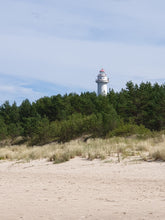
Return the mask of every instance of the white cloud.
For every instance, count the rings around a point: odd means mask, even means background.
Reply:
[[[62,84],[66,86],[78,86],[83,87],[86,89],[94,88],[95,86],[93,82],[99,68],[104,67],[109,72],[111,72],[111,77],[118,78],[117,74],[121,74],[128,78],[132,79],[137,76],[142,78],[155,79],[164,77],[165,68],[164,59],[165,47],[153,46],[145,45],[147,46],[138,46],[114,43],[109,43],[69,40],[60,39],[53,37],[43,38],[45,37],[39,37],[11,36],[0,36],[0,42],[7,41],[7,48],[5,44],[0,45],[1,56],[0,54],[0,64],[2,72],[23,77],[29,77],[49,82],[53,82],[57,84]]]
[[[122,1],[114,0],[93,0],[89,1],[85,0],[74,1],[76,0],[46,1],[29,1],[7,0],[1,5],[0,12],[0,20],[1,32],[20,34],[31,32],[35,35],[37,33],[59,37],[61,38],[86,39],[90,38],[92,40],[105,39],[122,42],[124,40],[133,41],[138,41],[148,40],[165,36],[165,32],[162,21],[165,19],[164,9],[165,3],[161,0],[156,1],[154,0],[141,0],[137,1],[133,0]],[[101,36],[102,33],[105,37]]]
[[[28,98],[29,100],[34,101],[41,97],[43,94],[39,92],[34,91],[32,88],[26,88],[16,85],[4,85],[0,84],[0,105],[4,103],[4,102],[8,100],[9,101],[12,103],[15,101],[19,104],[24,100]]]
[[[162,22],[165,18],[164,9],[165,3],[161,0],[147,0],[143,1],[129,0],[122,1],[116,0],[81,0],[77,1],[73,0],[64,0],[58,1],[50,0],[46,1],[28,0],[6,0],[1,4],[0,11],[0,72],[6,74],[13,76],[22,77],[24,81],[28,78],[34,79],[61,85],[75,89],[76,86],[83,89],[91,91],[96,90],[95,78],[100,68],[104,67],[108,74],[110,72],[110,86],[119,89],[129,80],[135,81],[156,80],[159,78],[163,79],[165,70],[164,60],[165,48],[164,44],[165,30]],[[12,90],[16,91],[15,96],[21,92],[29,97],[33,93],[37,98],[40,94],[34,92],[34,88],[25,90],[23,85],[18,85],[17,89],[10,84],[6,93]]]

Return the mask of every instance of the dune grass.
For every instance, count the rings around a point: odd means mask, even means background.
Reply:
[[[122,160],[134,160],[132,159],[141,160],[158,160],[165,161],[165,134],[159,134],[154,137],[146,139],[145,140],[134,137],[124,138],[126,137],[116,137],[105,139],[90,139],[86,142],[79,140],[70,141],[70,142],[62,144],[57,143],[53,143],[42,146],[37,146],[29,147],[25,145],[6,146],[0,148],[0,160],[16,160],[27,161],[45,158],[55,163],[59,163],[67,161],[77,156],[85,158],[89,160],[98,159],[104,160],[108,158],[114,161],[119,162]]]

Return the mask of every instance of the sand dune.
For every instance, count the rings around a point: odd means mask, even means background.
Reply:
[[[4,162],[0,162],[0,220],[15,220],[19,219],[34,220],[44,219],[45,220],[70,220],[87,219],[98,220],[103,219],[107,220],[114,219],[165,219],[165,163],[157,162],[105,163],[99,160],[89,161],[77,157],[67,162],[60,164],[53,164],[44,160],[31,161],[30,163]]]

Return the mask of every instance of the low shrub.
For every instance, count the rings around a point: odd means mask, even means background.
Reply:
[[[165,161],[165,149],[162,149],[158,150],[152,153],[150,153],[150,158],[151,156],[154,160],[158,160]]]
[[[67,152],[62,152],[64,153],[59,153],[61,154],[57,153],[53,154],[49,159],[49,161],[51,161],[56,164],[68,161],[70,160],[70,154]]]
[[[147,138],[151,136],[151,132],[150,130],[146,128],[142,125],[139,126],[135,124],[128,123],[126,124],[122,124],[117,128],[110,132],[109,133],[107,136],[110,137],[116,136],[127,137],[132,135],[136,135],[139,138]]]

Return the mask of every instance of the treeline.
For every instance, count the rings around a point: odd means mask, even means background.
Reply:
[[[83,93],[80,95],[75,94],[63,95],[65,96],[58,95],[50,97],[44,97],[31,104],[28,99],[24,100],[20,106],[17,106],[15,102],[11,105],[7,100],[3,105],[0,106],[0,140],[10,138],[13,140],[20,135],[32,145],[37,144],[44,144],[53,141],[67,141],[87,134],[96,137],[103,137],[117,135],[128,135],[134,133],[144,134],[150,131],[148,130],[160,130],[165,128],[165,86],[156,84],[152,85],[148,82],[139,85],[128,82],[126,85],[126,89],[123,89],[119,92],[110,91],[106,97],[102,96],[97,97],[95,93]]]
[[[119,93],[115,93],[112,89],[110,92],[108,96],[109,97],[109,101],[113,106],[117,112],[117,113],[120,117],[124,119],[124,122],[128,122],[131,119],[134,123],[138,125],[142,124],[143,125],[147,128],[151,130],[155,130],[157,131],[165,129],[165,85],[160,85],[156,82],[153,86],[150,82],[144,83],[139,84],[141,85],[133,84],[131,81],[126,84],[126,89],[122,89]]]

